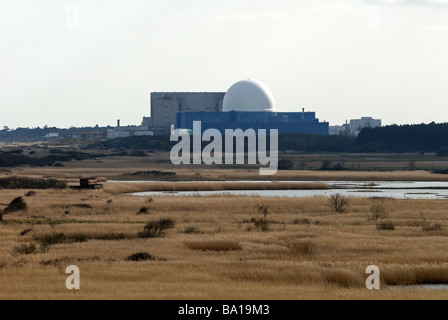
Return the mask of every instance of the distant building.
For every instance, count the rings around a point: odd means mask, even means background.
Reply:
[[[346,124],[339,126],[330,126],[329,129],[329,135],[340,135],[347,136],[351,135],[350,128],[350,126],[347,122]]]
[[[101,190],[105,187],[101,184],[99,184],[97,179],[95,178],[81,178],[80,181],[80,185],[71,187],[73,189],[81,190],[84,189]]]
[[[120,124],[120,120],[117,121],[117,125],[115,128],[109,129],[107,131],[107,139],[124,138],[134,136],[150,136],[154,135],[154,132],[152,131],[146,126],[140,125],[142,126],[121,126]]]
[[[48,139],[57,138],[59,137],[59,133],[49,133],[45,135],[45,138]]]
[[[120,126],[119,120],[115,128],[108,129],[107,137],[111,139],[135,136],[169,134],[174,129],[193,130],[193,122],[202,121],[202,131],[212,128],[220,130],[222,134],[227,129],[252,129],[256,130],[263,129],[277,129],[280,134],[287,133],[316,134],[329,135],[329,122],[321,122],[316,116],[315,112],[307,112],[303,109],[297,112],[277,112],[273,94],[267,86],[255,80],[247,79],[238,82],[231,86],[227,92],[155,92],[151,93],[150,117],[144,117],[141,126]]]
[[[352,135],[357,136],[360,132],[363,129],[368,127],[372,128],[381,127],[382,123],[381,124],[381,120],[374,119],[371,117],[361,117],[363,118],[359,119],[350,120],[350,131]]]
[[[194,112],[198,111],[209,112],[218,112],[222,111],[223,105],[223,101],[225,93],[217,92],[151,92],[150,117],[144,117],[141,126],[120,126],[119,121],[116,128],[108,129],[107,135],[109,139],[121,138],[133,136],[153,135],[166,134],[170,134],[171,125],[176,124],[176,117],[178,112]]]
[[[359,134],[361,130],[368,127],[372,128],[381,127],[382,121],[378,119],[374,119],[371,117],[363,117],[360,119],[353,119],[349,121],[351,122],[346,122],[346,124],[339,126],[330,126],[329,131],[329,135],[340,135],[355,136],[355,137]]]
[[[223,100],[226,93],[220,92],[153,92],[151,95],[151,116],[143,119],[142,126],[147,127],[156,134],[169,134],[171,125],[176,123],[176,117],[178,112],[221,112],[223,108]]]

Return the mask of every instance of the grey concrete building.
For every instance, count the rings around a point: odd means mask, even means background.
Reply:
[[[178,112],[194,112],[198,111],[213,112],[221,112],[223,108],[223,100],[226,92],[153,92],[151,95],[151,110],[150,117],[144,117],[142,125],[157,134],[168,134],[172,124],[176,124],[176,116]]]

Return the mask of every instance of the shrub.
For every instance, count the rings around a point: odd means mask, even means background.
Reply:
[[[19,254],[25,254],[23,255],[33,254],[37,252],[37,249],[35,245],[33,244],[28,244],[30,245],[23,244],[25,245],[18,246],[14,248],[14,251]]]
[[[81,234],[77,235],[66,235],[62,233],[55,233],[53,234],[49,234],[42,237],[37,237],[36,240],[39,240],[44,247],[47,247],[51,245],[60,244],[73,243],[80,242],[84,242],[88,241],[86,236]]]
[[[254,222],[254,225],[257,230],[262,230],[260,231],[266,232],[270,230],[270,224],[267,220],[263,219],[259,219],[259,220],[254,219],[253,224]]]
[[[155,258],[151,255],[145,252],[139,252],[141,253],[136,253],[129,256],[126,260],[129,261],[139,262],[140,261],[148,261],[155,260]]]
[[[27,210],[28,207],[22,197],[18,197],[11,201],[11,202],[4,211],[5,215],[6,214],[14,212]]]
[[[26,229],[22,231],[22,233],[21,231],[19,235],[22,236],[24,236],[33,230],[31,229]]]
[[[93,238],[96,240],[111,241],[124,240],[128,238],[125,234],[121,233],[109,233],[107,234],[96,236]]]
[[[150,222],[144,227],[144,231],[138,234],[140,238],[154,238],[161,237],[165,235],[165,231],[169,229],[174,228],[175,224],[173,220],[169,219],[161,219],[158,221],[154,221]]]
[[[268,205],[263,204],[261,205],[257,204],[255,207],[255,211],[256,209],[259,213],[263,214],[264,218],[265,219],[266,219],[270,209]]]
[[[199,228],[195,227],[189,227],[184,230],[185,235],[186,234],[203,234],[203,233]]]
[[[308,218],[304,218],[300,219],[297,219],[292,222],[297,225],[298,224],[308,225],[312,223]]]
[[[76,204],[70,205],[70,207],[84,209],[92,209],[94,208],[90,205],[88,204],[84,204],[83,203],[79,204]]]
[[[371,217],[374,221],[379,221],[387,218],[389,215],[386,209],[383,205],[379,204],[375,204],[370,207]]]
[[[381,222],[383,223],[378,223],[376,227],[377,227],[377,230],[387,230],[391,231],[395,230],[395,224],[392,222]]]
[[[144,214],[149,214],[149,207],[142,207],[137,214],[137,215]]]
[[[192,250],[209,251],[230,251],[241,250],[241,246],[237,242],[227,241],[207,241],[203,242],[188,242],[184,244],[188,247],[188,248]]]
[[[346,209],[349,203],[349,198],[340,194],[330,195],[330,204],[337,213],[343,213]]]

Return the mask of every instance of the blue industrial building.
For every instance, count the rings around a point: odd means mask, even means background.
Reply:
[[[240,81],[231,86],[224,97],[222,112],[206,112],[202,111],[188,112],[178,112],[176,116],[176,125],[177,129],[193,130],[193,122],[200,121],[202,133],[208,129],[217,129],[224,135],[226,129],[232,130],[241,129],[245,131],[248,129],[253,129],[257,132],[262,129],[267,130],[268,135],[271,129],[277,129],[279,134],[293,133],[300,134],[312,134],[329,135],[329,122],[321,122],[316,117],[315,112],[305,112],[304,108],[301,112],[277,112],[275,105],[274,96],[268,87],[259,81],[250,79]]]
[[[304,134],[312,134],[329,135],[329,122],[320,122],[315,116],[315,112],[283,112],[261,111],[262,112],[253,111],[249,112],[245,111],[232,111],[227,112],[178,112],[176,118],[176,127],[184,129],[193,130],[193,121],[201,121],[201,126],[202,132],[208,129],[217,129],[224,135],[226,129],[232,129],[230,130],[241,129],[244,131],[248,129],[253,129],[257,131],[260,129],[265,129],[269,132],[272,129],[277,129],[279,134],[291,133]]]

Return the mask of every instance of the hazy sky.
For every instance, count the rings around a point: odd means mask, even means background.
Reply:
[[[221,0],[0,0],[0,126],[19,127],[115,125],[117,118],[124,124],[140,124],[142,117],[149,115],[149,94],[153,91],[226,91],[233,83],[245,78],[257,79],[270,87],[275,97],[278,111],[296,111],[304,107],[332,125],[341,124],[347,119],[369,116],[382,119],[384,124],[400,123],[448,122],[448,0],[390,0],[378,1],[356,0]]]

